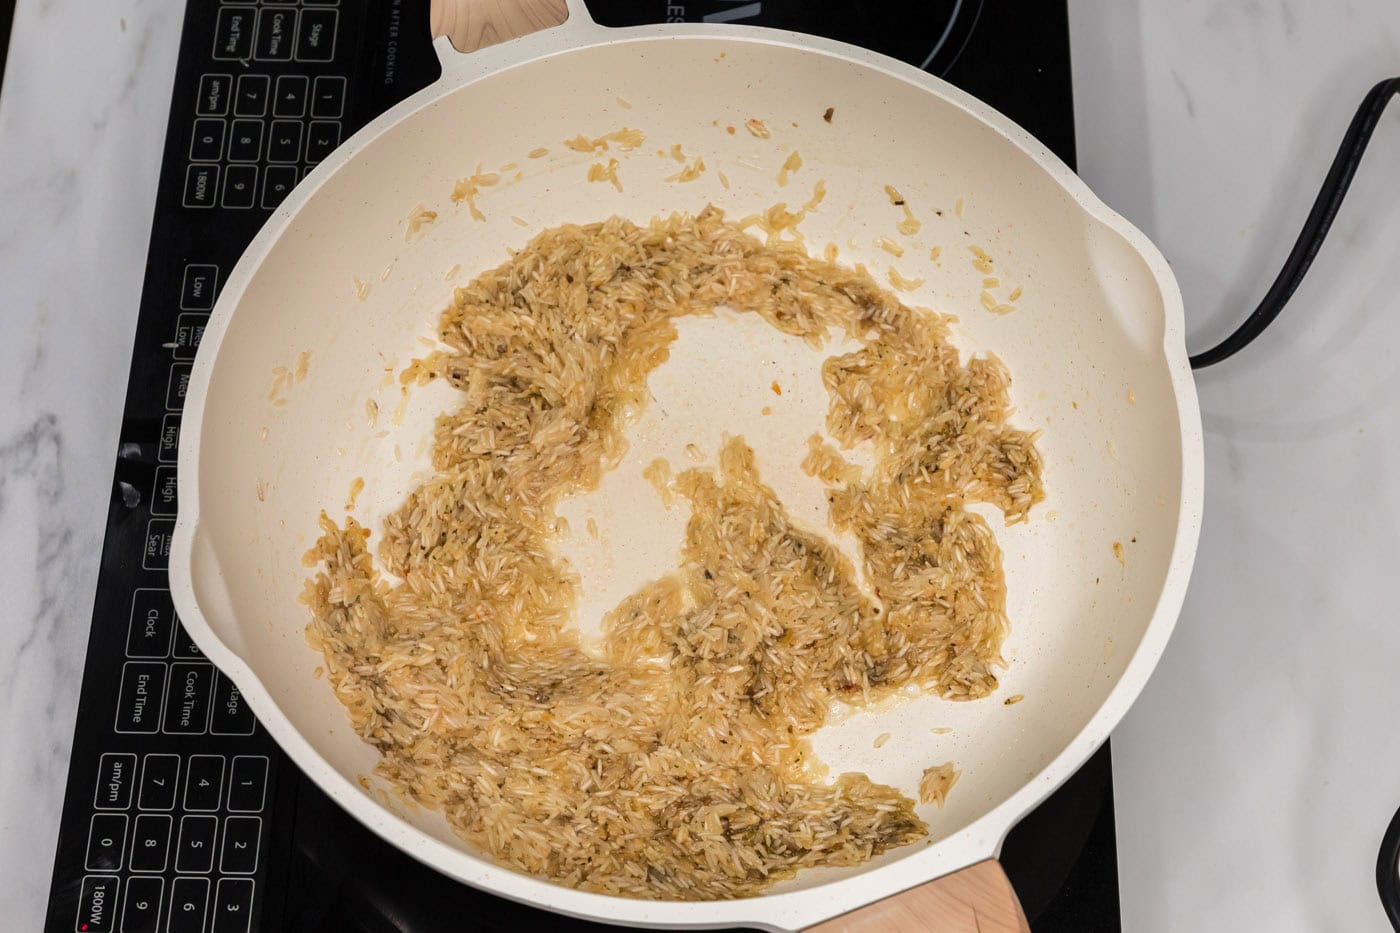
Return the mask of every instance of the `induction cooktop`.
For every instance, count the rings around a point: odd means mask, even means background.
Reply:
[[[184,394],[205,324],[224,278],[263,221],[305,174],[362,124],[438,77],[424,3],[413,0],[189,0],[186,11],[68,779],[46,930],[211,933],[271,931],[567,930],[608,929],[536,910],[451,881],[392,848],[340,811],[286,759],[248,710],[236,686],[208,662],[181,628],[167,588],[166,569],[180,483],[175,464]],[[671,2],[656,0],[592,0],[593,17],[608,26],[674,21],[744,22],[814,33],[875,49],[941,76],[1006,113],[1073,165],[1074,140],[1065,2],[1010,5],[979,0],[820,4],[791,0]],[[1106,745],[1066,784],[1020,823],[1007,840],[1002,859],[1037,933],[1120,929],[1110,753]]]

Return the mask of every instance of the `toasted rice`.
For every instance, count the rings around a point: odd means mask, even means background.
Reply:
[[[964,505],[991,502],[1015,522],[1042,496],[1035,436],[1009,426],[1008,373],[993,356],[960,362],[942,315],[908,309],[865,274],[811,258],[800,245],[775,239],[763,244],[710,208],[637,226],[623,219],[551,229],[462,289],[442,316],[437,336],[449,349],[409,376],[450,381],[462,404],[437,419],[432,476],[388,520],[374,560],[362,525],[321,516],[322,537],[306,558],[322,565],[306,588],[309,642],[324,654],[328,680],[361,736],[381,752],[377,773],[405,797],[443,813],[457,834],[504,865],[583,889],[646,898],[709,899],[751,895],[807,866],[853,865],[926,834],[909,798],[858,773],[827,780],[808,743],[834,699],[870,703],[912,684],[954,700],[990,694],[1008,625],[1000,552],[988,524]],[[625,452],[624,425],[645,402],[647,374],[666,358],[678,316],[708,313],[720,305],[755,312],[781,331],[818,343],[837,329],[863,346],[825,361],[829,435],[844,448],[871,441],[876,459],[868,474],[846,464],[835,447],[814,441],[807,467],[827,483],[832,523],[859,541],[867,593],[850,562],[826,539],[794,526],[739,437],[726,440],[715,469],[687,468],[672,483],[691,509],[679,568],[628,597],[606,617],[602,654],[584,652],[572,618],[578,579],[547,544],[561,498],[593,488]]]
[[[948,794],[961,776],[961,772],[951,761],[942,764],[929,767],[923,773],[919,786],[919,794],[921,802],[935,805],[941,809],[944,805]]]

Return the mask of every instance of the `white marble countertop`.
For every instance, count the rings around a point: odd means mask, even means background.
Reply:
[[[1386,115],[1327,246],[1278,325],[1243,355],[1198,377],[1207,437],[1208,504],[1197,567],[1180,625],[1158,672],[1113,740],[1125,930],[1386,930],[1372,880],[1378,838],[1400,800],[1400,621],[1389,586],[1400,511],[1400,481],[1388,466],[1400,460],[1400,205],[1392,170],[1400,153],[1400,105]],[[183,6],[166,0],[108,0],[97,15],[85,0],[20,0],[0,106],[0,300],[9,335],[0,346],[0,581],[6,607],[0,638],[0,910],[6,929],[38,929],[45,907]],[[1355,105],[1374,80],[1400,73],[1400,7],[1388,0],[1311,3],[1265,0],[1171,3],[1071,0],[1080,169],[1092,187],[1157,241],[1173,264],[1186,296],[1190,345],[1200,349],[1232,329],[1264,291],[1297,231]]]

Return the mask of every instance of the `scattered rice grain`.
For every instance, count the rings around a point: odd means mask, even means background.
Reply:
[[[788,184],[791,175],[801,168],[803,161],[798,151],[793,150],[787,157],[780,167],[777,177],[777,182],[780,187]]]
[[[618,161],[611,157],[606,164],[600,162],[591,164],[586,178],[590,182],[608,181],[613,184],[617,191],[621,192],[623,188],[617,176]]]
[[[919,795],[921,802],[935,804],[939,809],[943,808],[948,794],[961,776],[961,771],[956,769],[952,761],[939,765],[933,766],[925,770],[919,784]]]

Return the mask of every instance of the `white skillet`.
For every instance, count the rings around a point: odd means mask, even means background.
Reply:
[[[694,25],[605,29],[591,22],[581,2],[552,0],[481,2],[436,7],[437,31],[467,49],[535,28],[533,33],[465,54],[438,37],[442,79],[365,126],[297,187],[253,241],[222,290],[193,369],[180,441],[181,500],[169,575],[177,610],[196,643],[238,685],[254,712],[299,768],[362,823],[429,866],[465,882],[548,910],[617,923],[672,928],[744,926],[796,931],[844,914],[831,929],[918,929],[935,915],[948,929],[1023,930],[1025,922],[994,859],[1008,830],[1085,761],[1120,720],[1156,664],[1181,606],[1196,545],[1203,499],[1200,415],[1184,349],[1181,297],[1163,256],[1030,135],[977,100],[913,67],[839,42],[753,27]],[[1042,428],[1048,499],[1023,526],[997,530],[1005,555],[1012,629],[1003,689],[987,700],[958,704],[927,698],[847,717],[818,733],[815,747],[834,773],[856,769],[911,793],[924,767],[952,759],[964,772],[943,810],[921,807],[931,839],[854,868],[809,871],[756,899],[697,903],[639,901],[580,892],[508,870],[464,846],[436,813],[392,808],[356,780],[373,769],[375,753],[355,736],[303,639],[301,554],[314,537],[318,509],[341,515],[353,480],[366,480],[353,512],[373,526],[401,501],[426,463],[425,431],[451,396],[435,385],[401,397],[384,373],[417,355],[455,281],[463,282],[545,227],[620,213],[635,220],[716,203],[734,216],[807,201],[820,178],[829,193],[800,226],[814,250],[835,242],[842,260],[924,281],[905,300],[960,316],[956,340],[965,353],[995,351],[1011,367],[1018,423]],[[675,560],[684,514],[664,509],[639,474],[658,453],[683,466],[688,442],[713,455],[722,432],[743,433],[757,449],[761,471],[798,519],[825,527],[821,490],[795,467],[826,408],[817,355],[744,316],[684,323],[671,360],[650,379],[656,401],[630,435],[633,451],[597,492],[566,506],[575,535],[558,544],[584,575],[581,625]],[[992,256],[1002,295],[1024,288],[1014,314],[990,315],[980,305],[984,273],[973,267],[973,245]],[[584,155],[561,143],[626,127],[641,129],[647,142],[635,151]],[[448,195],[479,164],[501,176],[476,199],[483,222]],[[667,153],[675,143],[706,168],[695,182],[668,181],[681,167]],[[923,226],[907,237],[883,186],[895,186]],[[586,180],[590,164],[615,157],[622,190]],[[292,370],[307,351],[307,375],[269,393],[277,366]],[[439,215],[409,243],[407,217],[419,205]],[[781,187],[779,167],[796,150],[804,165]],[[602,548],[581,538],[588,514],[602,526]],[[748,132],[747,120],[762,120],[768,139]],[[899,258],[875,244],[883,237],[900,245]],[[366,399],[381,412],[369,425]]]

